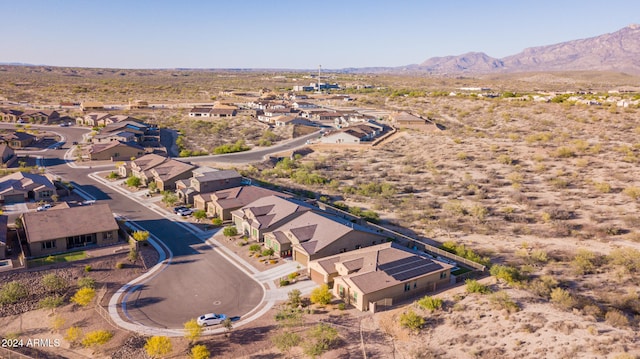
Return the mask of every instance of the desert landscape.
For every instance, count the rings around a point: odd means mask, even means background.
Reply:
[[[441,128],[404,128],[375,146],[310,146],[293,156],[248,165],[210,164],[233,169],[266,185],[306,195],[365,215],[371,220],[426,241],[435,241],[460,255],[491,265],[490,276],[431,295],[439,304],[416,298],[379,313],[360,313],[335,301],[327,306],[309,305],[292,325],[275,319],[288,309],[285,302],[249,327],[234,328],[230,333],[196,339],[216,357],[276,358],[306,356],[302,344],[281,344],[285,334],[309,336],[313,323],[329,323],[338,333],[322,357],[411,358],[634,358],[640,355],[637,333],[640,315],[640,223],[637,215],[640,190],[638,163],[640,158],[638,105],[619,105],[620,101],[638,101],[637,76],[583,72],[481,75],[473,78],[330,74],[332,81],[355,85],[339,91],[355,98],[342,108],[363,108],[388,112],[407,111],[431,119]],[[161,102],[241,102],[241,97],[219,95],[224,88],[247,92],[266,87],[273,94],[286,93],[304,74],[287,74],[274,78],[264,73],[248,73],[106,70],[3,66],[0,72],[0,96],[13,101],[25,101],[45,107],[80,99],[125,102],[132,98]],[[19,315],[6,312],[1,319],[4,338],[40,334],[61,339],[65,352],[44,348],[35,357],[90,357],[145,358],[144,338],[116,327],[93,310],[65,304],[55,310],[24,308]],[[186,139],[184,147],[195,152],[244,139],[250,146],[267,137],[275,143],[294,136],[294,131],[273,130],[249,117],[193,122],[182,108],[157,110],[133,110],[127,113],[181,133]],[[116,333],[107,345],[84,349],[64,341],[65,331],[76,325],[86,331],[101,328]],[[138,267],[118,272],[115,259],[93,267],[104,267],[96,288],[108,282],[112,288],[129,280]],[[171,358],[185,357],[192,342],[175,337]],[[70,283],[83,276],[79,268],[64,274]],[[485,91],[465,91],[460,87],[483,87]],[[393,126],[390,116],[378,121]],[[58,327],[54,322],[57,317],[66,318]],[[355,89],[357,84],[369,86],[364,90]],[[69,110],[71,119],[80,114]]]

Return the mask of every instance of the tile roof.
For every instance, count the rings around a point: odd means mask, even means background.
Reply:
[[[164,181],[172,178],[176,176],[193,170],[196,166],[183,162],[171,159],[169,160],[150,169],[150,170],[154,177],[158,178]]]
[[[144,151],[143,147],[137,144],[132,142],[112,141],[106,143],[100,143],[92,145],[89,150],[89,153],[98,153],[106,151],[110,149],[123,146],[133,148]]]
[[[260,198],[243,207],[238,211],[245,216],[252,214],[249,218],[251,225],[257,228],[262,229],[268,228],[283,219],[294,213],[309,211],[314,208],[308,204],[291,198],[284,198],[274,195]]]
[[[29,191],[44,188],[48,188],[55,191],[55,185],[46,177],[41,175],[18,171],[0,178],[0,194],[16,191]]]
[[[261,198],[273,195],[276,195],[285,198],[289,198],[292,196],[256,186],[242,186],[229,189],[221,190],[211,193],[211,199],[224,209],[237,208],[244,206]]]
[[[96,204],[89,206],[81,206],[56,210],[50,210],[39,212],[28,212],[23,214],[23,223],[27,238],[30,243],[72,236],[110,231],[118,229],[118,225],[114,217],[108,204]]]

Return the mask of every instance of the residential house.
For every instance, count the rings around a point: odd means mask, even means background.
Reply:
[[[328,133],[320,139],[320,143],[333,144],[356,144],[373,140],[377,136],[381,133],[379,127],[370,126],[367,124],[361,124],[359,125],[351,126],[335,131]]]
[[[23,214],[22,221],[31,257],[39,257],[81,248],[110,245],[117,243],[119,227],[108,204],[96,204],[91,206],[82,206],[38,212],[28,212]]]
[[[295,102],[293,102],[291,106],[295,109],[307,109],[318,108],[318,106],[314,104],[309,102],[297,101]]]
[[[132,161],[124,163],[118,167],[118,172],[120,176],[125,177],[134,176],[140,178],[143,185],[147,185],[149,181],[153,181],[153,176],[150,171],[153,168],[169,160],[167,157],[162,156],[155,154],[147,154]]]
[[[6,203],[15,202],[23,202],[30,199],[35,201],[46,200],[50,200],[52,195],[56,194],[56,188],[52,181],[47,177],[42,175],[19,171],[0,178],[0,202]]]
[[[82,117],[78,117],[76,120],[76,124],[81,125],[93,127],[97,127],[101,125],[103,126],[105,125],[104,120],[112,115],[111,114],[102,112],[91,112]]]
[[[260,187],[247,185],[216,191],[212,193],[202,193],[194,196],[194,206],[198,209],[206,209],[208,217],[217,217],[225,221],[232,219],[231,212],[249,204],[261,198],[274,195],[284,198],[291,198],[291,196],[286,194]]]
[[[14,151],[8,144],[4,143],[0,143],[0,166],[3,167],[9,167],[14,163],[17,161],[17,156],[16,156]]]
[[[97,135],[93,137],[92,141],[99,143],[114,141],[118,141],[129,142],[133,141],[144,147],[151,148],[160,147],[160,132],[158,128],[138,121],[129,117],[125,120],[107,124]]]
[[[222,108],[214,107],[210,112],[210,117],[217,118],[223,118],[236,116],[237,112],[237,108]]]
[[[14,149],[19,149],[27,147],[36,141],[37,137],[28,133],[20,131],[16,131],[14,132],[8,133],[0,135],[0,139],[4,140],[8,145]]]
[[[310,276],[317,284],[333,284],[333,294],[361,311],[376,311],[378,306],[385,305],[391,305],[395,302],[437,290],[446,286],[450,283],[452,265],[436,260],[425,253],[412,251],[395,243],[386,243],[319,259],[309,263],[308,270]]]
[[[19,117],[23,122],[51,124],[60,120],[60,115],[57,111],[53,110],[33,110],[29,111],[24,111]]]
[[[280,116],[277,116],[271,119],[273,123],[276,127],[280,127],[290,125],[295,125],[316,126],[314,127],[320,126],[320,124],[298,116],[294,115],[284,115]]]
[[[20,118],[20,116],[23,112],[19,110],[1,108],[0,111],[0,121],[7,122],[17,122]]]
[[[2,260],[6,258],[7,251],[8,247],[8,216],[4,215],[0,215],[0,260]]]
[[[386,237],[367,227],[356,224],[346,219],[323,212],[313,211],[308,211],[288,221],[270,232],[264,234],[265,246],[274,250],[276,254],[282,257],[292,256],[294,260],[305,266],[312,260],[385,242]]]
[[[196,166],[183,162],[172,159],[168,159],[168,160],[150,169],[149,171],[153,177],[159,191],[175,190],[177,180],[186,179],[192,176],[192,172],[196,167]]]
[[[284,198],[274,195],[258,199],[239,209],[231,212],[232,220],[236,227],[239,233],[242,233],[255,240],[262,241],[264,233],[269,232],[301,214],[314,208],[308,204],[291,198]]]
[[[211,106],[205,106],[195,107],[190,110],[188,114],[189,117],[210,117],[212,108],[212,104]]]
[[[176,194],[180,200],[187,204],[194,204],[194,196],[203,193],[212,193],[212,192],[242,185],[242,176],[234,170],[220,170],[210,169],[209,171],[201,172],[194,169],[192,177],[182,180],[176,182]],[[205,210],[204,206],[198,209]]]
[[[82,111],[89,111],[104,110],[104,104],[100,102],[90,101],[85,101],[80,104]]]
[[[431,131],[437,131],[441,130],[441,126],[437,124],[433,121],[427,118],[427,119],[405,112],[399,112],[391,115],[392,120],[396,127],[406,127],[410,128],[423,129]]]
[[[100,160],[123,161],[129,160],[132,158],[137,158],[145,155],[145,149],[141,146],[134,142],[112,141],[107,143],[100,143],[91,145],[88,151],[88,158],[91,160]]]

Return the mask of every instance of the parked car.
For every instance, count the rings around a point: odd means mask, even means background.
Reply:
[[[201,326],[207,326],[220,324],[227,318],[225,314],[206,313],[208,314],[201,315],[197,320],[197,324]]]
[[[175,214],[178,214],[180,210],[188,209],[187,207],[183,206],[176,206],[178,207],[174,207],[173,210]]]
[[[178,214],[182,216],[187,216],[193,214],[194,211],[192,209],[188,208],[185,207],[185,208],[179,210],[177,213]]]
[[[48,204],[45,204],[41,206],[37,207],[37,211],[45,211],[50,208],[52,207],[52,205],[47,203]]]
[[[59,126],[62,127],[68,127],[69,125],[68,124],[63,122],[64,123],[60,123]]]

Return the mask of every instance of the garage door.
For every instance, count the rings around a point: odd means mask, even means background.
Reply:
[[[307,255],[295,250],[294,248],[293,256],[295,261],[299,263],[304,266],[307,266],[308,264],[308,260],[309,260]]]
[[[316,270],[310,269],[310,276],[312,280],[313,281],[318,284],[324,284],[324,275]]]
[[[15,203],[24,202],[24,195],[22,194],[16,194],[12,195],[8,195],[4,196],[4,203],[8,204],[9,203]]]

